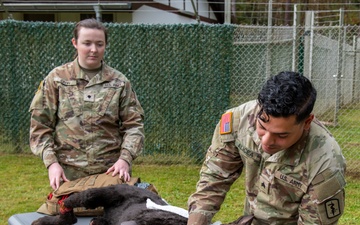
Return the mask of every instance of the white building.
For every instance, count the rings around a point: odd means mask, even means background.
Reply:
[[[93,17],[105,22],[130,23],[164,24],[185,23],[195,23],[199,22],[206,23],[224,23],[224,4],[218,1],[210,0],[149,0],[119,1],[109,0],[71,1],[67,0],[57,1],[43,1],[37,0],[33,1],[19,0],[2,0],[0,8],[0,19],[4,20],[10,18],[17,20],[32,21],[70,22],[75,22],[86,18]]]

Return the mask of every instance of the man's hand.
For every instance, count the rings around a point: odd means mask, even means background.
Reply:
[[[69,181],[66,177],[62,167],[61,167],[59,163],[56,162],[56,163],[51,164],[48,168],[48,173],[50,184],[51,187],[55,190],[59,188],[61,180],[65,181]]]
[[[119,178],[126,182],[130,181],[131,175],[130,177],[129,170],[129,165],[126,161],[122,159],[118,159],[116,163],[111,167],[107,170],[106,174],[108,174],[112,172],[112,176],[119,174]]]

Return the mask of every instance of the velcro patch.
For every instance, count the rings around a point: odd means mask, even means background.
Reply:
[[[84,93],[84,101],[89,102],[95,102],[95,94],[90,94],[92,93],[88,94]]]
[[[220,125],[220,134],[228,134],[232,132],[232,114],[234,113],[230,112],[226,112],[228,113],[223,114],[221,118]]]
[[[260,176],[259,183],[259,190],[262,192],[266,194],[269,194],[270,190],[270,181],[266,180],[268,179],[263,176]]]
[[[328,169],[317,176],[321,176],[321,179],[316,177],[312,183],[316,183],[313,188],[314,190],[314,201],[317,205],[318,214],[322,222],[321,224],[334,224],[340,217],[344,212],[344,207],[345,199],[344,188],[346,184],[345,179],[343,175],[340,170],[336,170],[335,174],[331,174],[332,170]]]

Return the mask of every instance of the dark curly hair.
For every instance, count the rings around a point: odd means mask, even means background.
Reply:
[[[317,92],[308,78],[296,72],[284,71],[270,78],[265,84],[258,95],[258,99],[257,100],[261,108],[261,109],[257,116],[263,121],[267,123],[269,116],[276,117],[288,117],[296,114],[296,121],[299,123],[306,119],[312,111],[316,100]],[[263,117],[265,113],[268,117]]]

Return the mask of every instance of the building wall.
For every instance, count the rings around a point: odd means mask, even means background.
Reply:
[[[78,13],[56,13],[56,14],[55,18],[56,22],[72,22],[79,21],[80,19],[80,14]]]
[[[122,12],[120,13],[114,13],[114,22],[117,23],[132,23],[132,13],[126,12]]]
[[[145,6],[142,6],[132,14],[132,23],[141,24],[139,23],[154,24],[168,24],[187,23],[197,23],[197,21],[193,19],[187,17],[181,16],[177,14],[171,13],[161,10],[149,6],[143,5]]]
[[[190,0],[179,1],[159,0],[153,0],[156,2],[160,3],[164,5],[168,5],[170,7],[176,8],[184,11],[185,12],[192,13],[194,14],[195,12],[192,4]],[[194,0],[195,7],[197,8],[198,14],[198,15],[212,19],[216,19],[216,18],[212,10],[211,10],[207,1]]]
[[[12,13],[0,13],[2,15],[2,19],[7,19],[11,18],[15,20],[23,20],[23,13],[16,13],[10,12]]]
[[[64,12],[58,13],[54,13],[51,12],[46,14],[54,14],[55,22],[76,22],[80,20],[80,13]],[[132,23],[132,13],[126,12],[116,12],[111,14],[113,14],[113,22],[118,23]],[[14,19],[15,20],[24,20],[24,13],[16,13],[13,12],[9,13],[0,13],[0,20],[4,20],[10,18]],[[31,14],[40,14],[42,13],[30,12],[28,13]],[[83,12],[90,14],[95,13],[93,12]]]
[[[196,23],[197,21],[191,18],[164,10],[152,7],[147,5],[143,5],[135,11],[130,12],[118,11],[102,11],[102,14],[112,14],[112,20],[108,18],[108,20],[117,23],[141,23],[158,24],[156,23],[165,24],[188,23]],[[76,22],[83,18],[81,14],[95,15],[95,11],[67,12],[59,12],[55,11],[45,12],[36,12],[32,11],[30,12],[8,12],[10,13],[2,12],[0,14],[0,19],[2,20],[10,18],[17,20],[38,21],[70,22]],[[180,1],[154,0],[157,2],[171,8],[177,9],[183,13],[191,16],[195,16],[194,8],[189,0]],[[200,16],[216,20],[217,19],[207,3],[203,1],[195,0],[194,2]],[[41,14],[47,14],[42,17]]]

